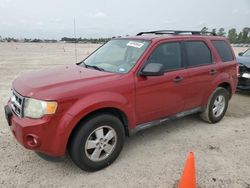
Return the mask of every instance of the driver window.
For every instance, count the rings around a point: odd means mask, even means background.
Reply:
[[[166,72],[169,71],[178,69],[182,67],[181,62],[181,46],[179,42],[170,42],[168,43],[160,44],[152,53],[149,58],[148,63],[157,63],[162,64],[164,69]]]

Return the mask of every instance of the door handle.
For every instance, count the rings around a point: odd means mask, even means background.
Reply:
[[[172,80],[177,83],[183,80],[184,78],[180,76],[177,76]]]
[[[211,75],[215,75],[217,72],[217,70],[215,69],[211,69],[209,73]]]

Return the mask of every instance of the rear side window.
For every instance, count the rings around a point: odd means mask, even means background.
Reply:
[[[200,41],[187,41],[189,42],[184,42],[186,50],[187,60],[188,66],[191,67],[199,66],[209,64],[213,63],[212,62],[212,57],[211,52],[207,45],[204,42]]]
[[[232,61],[234,59],[233,54],[231,50],[231,49],[226,42],[221,40],[216,40],[218,41],[212,41],[212,42],[218,53],[220,57],[223,62]]]

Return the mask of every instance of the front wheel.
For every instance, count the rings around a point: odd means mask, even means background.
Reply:
[[[38,156],[47,161],[52,162],[62,162],[64,159],[64,157],[58,157],[50,156],[46,154],[39,152],[35,152]]]
[[[212,94],[209,99],[208,103],[204,112],[201,113],[201,118],[206,121],[210,123],[216,123],[220,121],[224,116],[227,110],[229,98],[229,94],[227,90],[225,88],[219,87],[212,93]]]
[[[118,156],[123,147],[125,136],[123,125],[120,120],[116,117],[112,115],[106,114],[99,114],[78,125],[80,127],[75,130],[71,138],[69,146],[69,154],[76,165],[82,169],[86,171],[95,171],[103,168],[111,164]]]

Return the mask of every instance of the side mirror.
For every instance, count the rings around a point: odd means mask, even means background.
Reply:
[[[148,64],[144,67],[143,68],[140,72],[139,75],[142,76],[160,76],[164,74],[163,65],[158,63],[150,63]]]
[[[239,55],[237,56],[241,56],[245,53],[241,52],[237,54]]]

